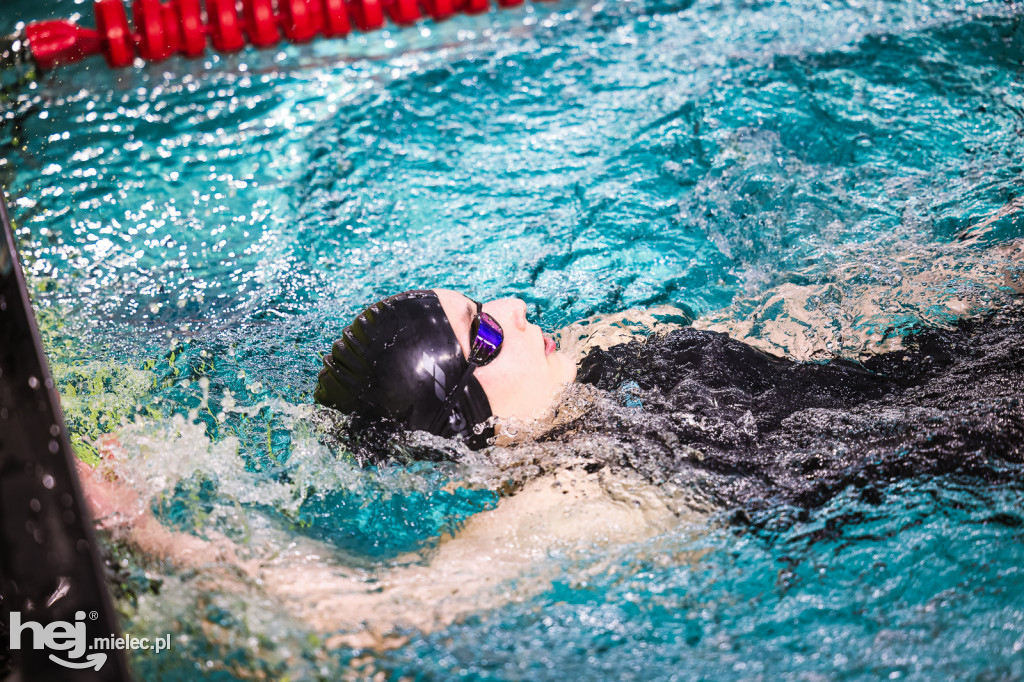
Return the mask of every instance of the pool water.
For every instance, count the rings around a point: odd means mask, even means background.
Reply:
[[[591,315],[672,303],[692,316],[741,316],[781,287],[836,285],[846,295],[942,257],[983,263],[990,248],[1024,236],[1024,219],[1006,208],[1021,195],[1024,158],[1024,27],[1020,4],[953,1],[915,2],[561,1],[310,45],[111,71],[100,61],[86,62],[7,88],[0,136],[0,180],[7,188],[37,314],[78,455],[92,462],[101,434],[117,435],[156,514],[166,525],[201,535],[212,528],[243,545],[285,549],[294,538],[312,538],[336,549],[343,566],[369,572],[429,557],[437,542],[501,499],[501,480],[480,460],[363,468],[324,429],[311,397],[321,355],[350,319],[372,301],[405,289],[447,286],[479,299],[519,296],[548,331]],[[527,594],[377,652],[353,649],[281,616],[273,600],[241,596],[109,548],[121,567],[118,603],[127,630],[137,636],[175,634],[170,654],[132,654],[139,679],[335,679],[342,675],[474,679],[660,679],[1024,677],[1024,484],[1020,476],[996,485],[941,474],[889,482],[881,506],[845,491],[797,518],[786,504],[745,530],[722,524],[720,515],[630,543],[546,559],[564,579],[539,572]],[[946,306],[893,299],[858,323],[893,337],[957,318]],[[84,3],[65,0],[7,0],[0,25],[87,12]],[[955,271],[934,286],[999,312],[1006,291]],[[960,234],[991,216],[976,240],[962,244]]]

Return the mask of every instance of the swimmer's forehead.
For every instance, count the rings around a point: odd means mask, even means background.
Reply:
[[[472,321],[476,313],[476,304],[466,296],[456,291],[444,289],[434,289],[442,308],[466,358],[469,358],[470,341],[469,337]]]

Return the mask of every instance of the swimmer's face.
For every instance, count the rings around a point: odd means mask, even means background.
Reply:
[[[526,320],[526,303],[519,299],[506,298],[483,303],[483,310],[494,318],[502,327],[504,338],[499,354],[487,365],[475,369],[474,374],[487,396],[493,414],[500,418],[514,418],[529,420],[545,417],[562,387],[576,379],[576,363],[565,354],[557,351],[553,340],[544,336],[539,327]],[[467,358],[470,347],[470,328],[476,313],[476,304],[465,296],[455,291],[439,289],[434,290]]]

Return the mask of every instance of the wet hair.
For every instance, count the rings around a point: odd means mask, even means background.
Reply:
[[[367,445],[376,447],[401,430],[427,431],[443,437],[461,439],[474,449],[485,446],[493,434],[493,427],[481,427],[492,415],[488,400],[477,378],[473,375],[449,402],[448,398],[470,366],[436,294],[432,291],[417,290],[391,296],[368,307],[343,332],[323,361],[314,395],[316,402],[353,416],[350,431],[358,441],[362,432]],[[447,413],[438,419],[441,410]]]

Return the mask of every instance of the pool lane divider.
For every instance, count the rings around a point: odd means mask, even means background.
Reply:
[[[110,66],[116,68],[129,66],[139,59],[155,63],[175,55],[196,58],[204,55],[209,43],[218,52],[236,52],[249,45],[264,49],[286,40],[292,43],[304,43],[319,37],[345,37],[355,30],[366,32],[382,29],[388,20],[398,26],[407,26],[424,19],[441,21],[458,13],[475,14],[490,10],[490,0],[166,0],[135,0],[131,3],[132,19],[130,24],[123,0],[94,0],[93,7],[96,28],[87,28],[67,20],[49,20],[30,23],[17,34],[0,39],[0,63],[9,66],[29,62],[44,70],[79,61],[92,55],[102,55]],[[524,0],[495,0],[500,8],[522,5]]]
[[[63,415],[32,310],[1,188],[0,191],[0,404],[0,637],[0,677],[7,677],[5,668],[14,667],[16,679],[38,681],[131,680],[122,650],[91,651],[95,639],[120,636],[91,522],[88,516]],[[66,643],[84,635],[86,653],[47,645],[52,639]],[[13,630],[17,630],[18,646],[14,648]]]

